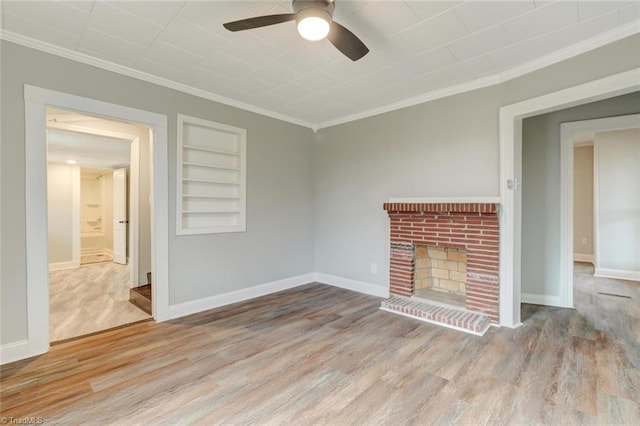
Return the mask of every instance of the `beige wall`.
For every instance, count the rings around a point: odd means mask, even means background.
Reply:
[[[594,206],[593,201],[594,180],[593,171],[594,167],[593,160],[593,146],[581,146],[574,149],[574,193],[573,209],[574,213],[573,250],[574,254],[582,255],[575,259],[585,261],[590,257],[592,258],[594,253],[593,244],[593,232],[594,228],[593,219]]]

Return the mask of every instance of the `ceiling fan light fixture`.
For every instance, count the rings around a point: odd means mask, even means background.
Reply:
[[[316,41],[324,39],[328,34],[330,29],[331,15],[324,10],[313,8],[310,8],[299,11],[296,17],[298,33],[304,38],[311,41]]]

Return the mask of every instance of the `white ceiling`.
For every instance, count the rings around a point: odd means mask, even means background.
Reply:
[[[81,167],[87,167],[103,169],[109,169],[129,166],[130,160],[130,141],[119,139],[76,132],[57,129],[48,129],[47,138],[47,158],[48,162],[64,163],[68,160],[76,160]]]
[[[2,37],[47,50],[47,46],[32,39],[51,44],[56,52],[86,62],[98,58],[117,65],[114,70],[135,75],[172,86],[213,99],[316,128],[419,102],[472,87],[504,80],[571,56],[609,40],[640,32],[640,1],[531,0],[509,1],[412,1],[336,0],[334,19],[354,32],[370,48],[370,53],[355,63],[340,54],[328,41],[308,42],[298,36],[293,22],[242,32],[230,33],[221,26],[225,22],[258,15],[291,12],[291,2],[287,0],[239,1],[52,1],[3,1]]]

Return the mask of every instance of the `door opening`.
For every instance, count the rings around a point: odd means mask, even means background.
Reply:
[[[146,319],[152,313],[150,309],[143,311],[129,301],[132,289],[143,283],[139,276],[141,258],[144,277],[150,270],[150,209],[140,204],[140,193],[147,198],[150,194],[149,161],[149,127],[138,126],[66,110],[48,107],[46,116],[48,157],[48,240],[50,267],[50,341],[58,341]],[[65,197],[65,193],[79,185],[80,197]],[[80,171],[78,184],[78,173],[71,173],[72,185],[65,185],[65,171]],[[65,213],[70,210],[76,214],[71,214],[72,226],[65,226]],[[69,246],[79,246],[80,250],[68,250]]]

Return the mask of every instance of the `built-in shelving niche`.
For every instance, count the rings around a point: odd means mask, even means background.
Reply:
[[[179,114],[178,119],[178,182],[177,235],[234,232],[246,231],[246,130],[239,128]]]

